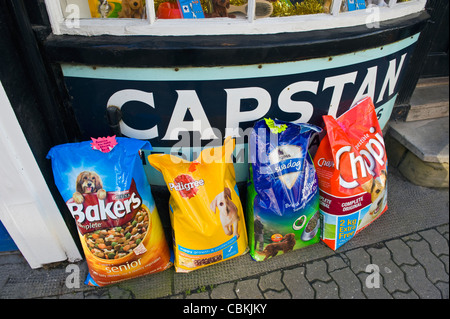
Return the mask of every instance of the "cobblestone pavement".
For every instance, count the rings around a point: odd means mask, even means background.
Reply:
[[[0,299],[28,299],[43,298],[66,299],[181,299],[187,302],[192,299],[295,299],[299,298],[312,299],[338,298],[343,299],[392,299],[449,299],[449,189],[433,189],[413,185],[391,171],[389,176],[391,194],[388,211],[375,222],[335,252],[322,243],[313,245],[275,257],[263,262],[254,262],[248,254],[185,274],[175,273],[174,268],[155,274],[128,280],[106,287],[92,287],[82,284],[88,272],[85,260],[75,264],[63,263],[33,270],[19,253],[11,254],[0,254]]]
[[[203,299],[335,299],[339,298],[348,299],[449,299],[449,228],[448,224],[369,246],[335,254],[329,257],[256,276],[225,283],[211,287],[201,287],[193,291],[187,291],[170,298]]]
[[[449,299],[449,225],[445,224],[403,236],[341,252],[333,252],[322,244],[314,245],[332,253],[322,258],[281,268],[218,284],[197,287],[173,294],[173,269],[159,273],[161,283],[159,289],[157,277],[146,276],[107,287],[96,288],[83,285],[77,289],[71,289],[67,287],[68,270],[67,265],[60,265],[52,269],[27,270],[27,263],[3,263],[0,267],[0,298],[108,299],[136,299],[147,298],[149,292],[158,288],[164,299],[388,299]],[[82,272],[79,277],[84,279],[88,269],[85,263],[81,263]],[[22,274],[15,276],[1,276],[5,273]]]
[[[449,299],[449,225],[446,224],[411,234],[339,253],[335,253],[319,259],[215,285],[202,286],[164,297],[166,299],[359,299]],[[96,288],[81,292],[62,294],[54,298],[98,299],[141,298],[140,292],[124,286],[112,286],[114,287]]]

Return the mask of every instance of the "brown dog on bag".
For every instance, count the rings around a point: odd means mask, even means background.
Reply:
[[[264,261],[265,260],[269,259],[268,258],[276,256],[280,250],[284,253],[291,251],[296,243],[295,236],[293,233],[290,233],[285,235],[281,241],[277,243],[273,243],[269,244],[265,247],[263,252],[265,255]]]
[[[102,180],[97,173],[88,171],[82,171],[78,176],[76,180],[76,191],[73,195],[74,202],[78,204],[83,204],[84,200],[83,194],[87,194],[96,193],[99,200],[106,199],[106,192],[103,188]]]

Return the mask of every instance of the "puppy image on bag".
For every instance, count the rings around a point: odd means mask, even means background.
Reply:
[[[378,217],[380,213],[382,213],[386,206],[387,196],[386,197],[387,191],[386,183],[387,181],[387,172],[383,169],[378,177],[370,180],[370,182],[363,184],[362,187],[365,191],[371,195],[371,205],[368,212],[361,221],[358,226],[358,229],[363,228],[369,224]]]
[[[73,200],[78,204],[83,204],[84,200],[83,194],[87,194],[96,193],[99,200],[103,200],[106,196],[106,192],[103,188],[103,184],[101,179],[97,173],[88,171],[84,171],[79,174],[76,180],[76,191],[73,195]]]
[[[232,202],[231,197],[231,190],[227,187],[225,187],[224,191],[218,194],[211,203],[209,208],[216,214],[216,207],[219,211],[220,215],[220,220],[222,224],[223,229],[226,235],[231,236],[236,236],[236,239],[240,237],[238,229],[240,219],[238,215],[238,209],[236,205]]]

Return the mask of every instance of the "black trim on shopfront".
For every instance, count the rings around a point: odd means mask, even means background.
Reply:
[[[165,36],[112,36],[108,35],[98,36],[50,35],[44,42],[46,52],[52,61],[62,63],[70,63],[97,66],[136,67],[185,67],[242,65],[283,62],[338,55],[378,47],[404,39],[421,31],[430,15],[424,11],[395,19],[381,22],[379,28],[369,28],[365,25],[341,28],[292,33],[257,35]]]

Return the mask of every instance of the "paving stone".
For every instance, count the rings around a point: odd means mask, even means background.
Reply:
[[[290,299],[291,297],[291,296],[287,290],[279,291],[267,290],[269,291],[264,292],[264,297],[267,299]]]
[[[445,266],[438,257],[431,252],[429,244],[424,240],[420,241],[411,241],[407,243],[411,248],[413,255],[426,270],[427,277],[434,283],[441,281],[448,282],[449,278],[448,274],[445,270]]]
[[[398,291],[406,291],[410,290],[410,288],[405,280],[404,275],[399,267],[392,261],[390,251],[385,247],[380,248],[370,248],[366,251],[372,256],[372,264],[379,266],[379,272],[383,278],[383,283],[385,288],[391,293]]]
[[[413,233],[415,234],[410,234],[406,236],[402,237],[402,239],[406,242],[410,240],[420,241],[423,238],[417,233]]]
[[[432,252],[437,256],[439,256],[443,254],[448,255],[449,255],[449,246],[447,241],[439,232],[434,229],[431,229],[424,231],[418,233],[430,244]]]
[[[396,299],[419,299],[419,297],[415,292],[411,290],[412,291],[406,292],[396,292],[391,295]]]
[[[370,256],[363,248],[360,248],[345,252],[345,256],[349,259],[350,265],[351,268],[354,273],[357,274],[361,272],[365,272],[366,270],[367,265],[371,264],[371,261]]]
[[[36,269],[31,272],[21,265],[11,273],[15,275],[10,275],[5,282],[0,293],[0,298],[10,299],[11,298],[25,299],[34,298],[40,298],[62,294],[62,286],[67,276],[64,268],[60,269],[52,269],[51,272],[45,269]],[[22,273],[17,271],[25,271]],[[0,268],[6,267],[5,265]]]
[[[332,272],[338,269],[342,269],[343,268],[348,267],[348,266],[345,262],[341,256],[334,256],[325,260],[328,266],[328,272]]]
[[[198,293],[193,293],[189,295],[186,296],[186,299],[210,299],[209,297],[209,293],[206,291]]]
[[[117,286],[126,291],[132,291],[134,298],[139,299],[145,299],[162,298],[174,294],[182,293],[188,290],[187,289],[183,291],[172,291],[173,283],[173,277],[174,269],[173,268],[157,273],[139,277],[128,280],[123,281],[118,283]],[[196,287],[197,286],[192,286],[189,288]]]
[[[331,278],[328,273],[327,269],[327,265],[324,260],[321,260],[306,264],[306,277],[310,282],[316,280],[325,281],[323,282],[331,280]]]
[[[362,287],[363,292],[368,299],[391,299],[393,298],[389,292],[385,289],[383,282],[383,278],[380,274],[379,278],[379,285],[377,286],[368,285],[366,281],[367,281],[369,275],[372,275],[364,272],[357,275],[360,280]],[[372,278],[369,278],[369,282],[372,283]]]
[[[436,284],[436,287],[440,290],[442,295],[442,299],[449,299],[449,283],[447,282],[440,282]]]
[[[449,228],[449,224],[445,224],[447,225],[443,225],[436,227],[436,229],[439,233],[445,237],[444,235],[447,235],[446,239],[448,240]]]
[[[109,291],[109,295],[111,299],[132,299],[132,295],[130,291],[122,289],[116,286],[112,286],[108,291]]]
[[[445,267],[446,272],[449,273],[449,256],[447,255],[442,255],[444,256],[440,256],[439,258],[443,263]]]
[[[422,299],[440,299],[441,295],[440,290],[436,288],[426,276],[425,271],[422,266],[418,264],[414,266],[406,265],[400,266],[404,272],[406,276],[406,280],[411,287],[418,296]]]
[[[84,299],[110,299],[108,292],[108,288],[96,288],[95,290],[87,291],[84,292]]]
[[[403,241],[399,239],[395,239],[387,242],[385,244],[392,254],[392,258],[397,265],[401,266],[402,264],[406,264],[413,265],[417,263],[417,259],[416,261],[411,254],[411,250]]]
[[[289,291],[293,299],[314,299],[314,290],[306,279],[305,276],[305,267],[299,267],[291,270],[285,270],[283,276],[283,282]]]
[[[315,281],[312,285],[316,293],[316,299],[339,299],[339,296],[338,287],[334,281],[331,281],[327,283],[319,281]]]
[[[281,281],[282,275],[281,269],[280,271],[277,271],[261,276],[259,282],[259,287],[263,292],[269,289],[271,289],[277,291],[281,291],[285,289],[285,287]]]
[[[248,280],[238,281],[236,285],[235,291],[239,299],[264,299],[264,298],[261,292],[258,287],[258,279],[246,279]]]
[[[361,282],[351,270],[349,267],[332,272],[331,275],[337,284],[339,288],[339,294],[340,298],[347,299],[364,299],[366,298],[362,291]]]
[[[234,290],[234,283],[224,283],[226,284],[221,284],[214,288],[211,293],[211,299],[236,299],[237,297]]]
[[[69,293],[60,295],[59,298],[60,299],[83,299],[84,297],[84,293],[82,292],[72,292],[74,293]]]

